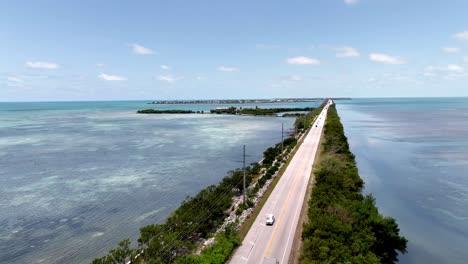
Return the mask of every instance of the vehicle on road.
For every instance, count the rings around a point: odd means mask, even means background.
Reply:
[[[275,221],[275,218],[273,214],[267,214],[266,219],[266,225],[273,225]]]

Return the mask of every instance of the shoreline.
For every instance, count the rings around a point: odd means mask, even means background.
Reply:
[[[317,107],[306,107],[300,108],[296,107],[286,108],[245,108],[239,107],[230,106],[232,107],[227,107],[212,109],[208,111],[202,110],[192,110],[170,109],[165,110],[163,109],[149,109],[139,110],[135,113],[140,114],[205,114],[228,115],[252,116],[256,116],[291,117],[297,117],[302,116],[311,111],[317,109]]]
[[[317,102],[326,100],[328,98],[278,98],[276,99],[222,99],[218,100],[212,99],[214,100],[158,100],[147,103],[148,104],[248,104],[257,103],[261,104],[268,103],[287,103],[310,102]],[[351,100],[351,98],[342,97],[344,98],[330,98],[336,100]]]

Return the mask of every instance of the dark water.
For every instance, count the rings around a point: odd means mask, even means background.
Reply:
[[[168,106],[150,106],[142,102],[75,102],[71,103],[0,103],[0,263],[85,263],[94,258],[104,254],[119,241],[125,238],[137,239],[139,228],[147,224],[161,221],[180,204],[186,196],[195,194],[201,189],[220,180],[230,170],[241,166],[242,145],[247,144],[248,162],[259,160],[266,148],[281,140],[281,123],[291,129],[294,118],[224,116],[220,115],[136,115],[135,110]],[[205,105],[170,106],[179,109],[208,110],[214,106]],[[300,106],[315,106],[311,103]]]
[[[339,102],[337,107],[353,152],[356,158],[360,172],[366,183],[365,192],[375,195],[380,211],[384,214],[396,218],[401,229],[401,233],[409,239],[408,254],[400,257],[401,263],[468,263],[468,98],[425,98],[411,99],[360,99],[344,102]]]

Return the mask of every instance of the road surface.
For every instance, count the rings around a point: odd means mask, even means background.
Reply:
[[[265,257],[276,258],[280,264],[284,264],[288,263],[295,232],[298,224],[300,213],[310,178],[313,165],[328,108],[327,104],[321,113],[317,118],[313,126],[305,137],[303,142],[292,159],[278,183],[260,212],[258,216],[241,245],[236,251],[231,259],[230,263],[237,264],[259,264],[263,263]],[[275,223],[271,226],[266,226],[266,214],[273,214],[276,219]]]

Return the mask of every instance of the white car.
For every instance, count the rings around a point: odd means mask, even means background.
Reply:
[[[273,225],[275,221],[275,218],[273,214],[267,214],[266,219],[266,225]]]

